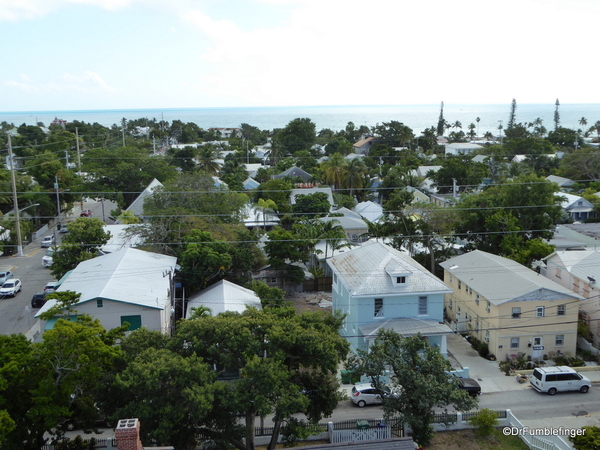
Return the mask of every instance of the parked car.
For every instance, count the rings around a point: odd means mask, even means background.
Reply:
[[[582,393],[587,393],[591,387],[591,381],[586,377],[582,375],[569,366],[555,366],[553,367],[542,367],[534,369],[530,379],[531,386],[539,392],[544,392],[550,395],[554,395],[560,391],[578,391]]]
[[[477,381],[471,378],[458,378],[458,387],[464,390],[472,397],[476,397],[481,394],[481,387]]]
[[[43,291],[45,294],[49,294],[55,292],[57,286],[57,281],[49,281],[45,286]]]
[[[85,210],[80,213],[80,217],[91,217],[92,215],[92,214],[91,210]]]
[[[31,303],[32,308],[41,308],[46,302],[46,293],[42,292],[41,292],[34,294],[32,298]]]
[[[54,245],[55,240],[53,235],[49,235],[44,237],[41,243],[41,247],[44,248],[48,248]]]
[[[353,386],[350,397],[352,402],[359,407],[363,407],[367,405],[380,404],[382,403],[382,397],[394,394],[374,388],[371,383],[358,383]]]
[[[62,225],[59,231],[59,233],[64,234],[68,233],[69,232],[68,227],[67,225]]]
[[[42,257],[42,265],[45,267],[49,267],[52,265],[53,261],[53,253],[56,251],[52,248],[49,248],[46,252],[45,256]]]
[[[20,279],[13,278],[4,282],[0,288],[0,297],[12,296],[13,297],[21,290],[22,286]]]
[[[0,274],[0,284],[2,284],[9,279],[11,279],[13,275],[11,271],[1,271]]]

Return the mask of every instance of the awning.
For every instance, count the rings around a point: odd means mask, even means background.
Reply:
[[[454,332],[449,326],[442,322],[431,319],[405,318],[395,318],[382,321],[374,321],[359,327],[360,332],[369,340],[375,338],[380,330],[384,329],[393,331],[405,337],[412,336],[419,334],[425,336],[444,335],[453,334]]]

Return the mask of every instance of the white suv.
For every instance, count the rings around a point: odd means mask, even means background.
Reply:
[[[587,393],[591,386],[591,381],[586,377],[580,374],[572,368],[567,366],[557,366],[553,367],[535,368],[530,378],[531,386],[539,392],[545,392],[550,395],[553,395],[560,391],[578,391],[583,393]]]
[[[55,250],[53,248],[49,248],[46,252],[45,256],[42,257],[42,263],[44,267],[50,267],[53,263],[53,254]]]

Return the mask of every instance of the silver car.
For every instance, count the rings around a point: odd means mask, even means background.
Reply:
[[[352,402],[359,407],[363,407],[367,405],[378,404],[382,404],[382,394],[386,396],[386,393],[373,387],[371,383],[358,383],[353,386],[350,397]]]
[[[6,281],[12,278],[12,276],[13,276],[11,271],[0,271],[0,285],[4,283]]]

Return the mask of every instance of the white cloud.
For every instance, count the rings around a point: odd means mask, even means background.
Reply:
[[[4,82],[5,85],[28,93],[36,93],[42,95],[48,93],[61,93],[68,94],[73,92],[90,94],[99,93],[110,93],[115,92],[115,88],[109,85],[103,80],[99,74],[91,71],[86,71],[78,76],[70,73],[63,73],[58,79],[41,82],[37,82],[25,74],[20,74],[20,80],[8,80]]]
[[[76,4],[81,4],[93,6],[113,11],[129,6],[134,3],[139,2],[149,2],[144,0],[0,0],[0,21],[15,21],[25,19],[31,19],[43,16],[63,8]]]

